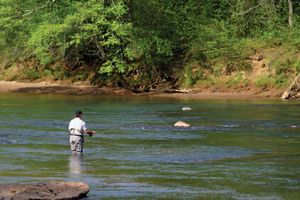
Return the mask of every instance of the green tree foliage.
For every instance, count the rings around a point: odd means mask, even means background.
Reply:
[[[79,67],[83,65],[91,65],[99,67],[99,71],[108,73],[117,72],[124,72],[126,69],[126,45],[131,29],[131,24],[123,21],[122,17],[126,12],[126,7],[122,2],[110,3],[103,1],[90,0],[82,2],[72,2],[71,6],[70,13],[65,15],[58,23],[50,23],[43,21],[32,33],[27,45],[33,49],[35,54],[43,64],[48,64],[54,60],[63,59],[72,67]],[[56,6],[56,12],[61,13],[65,6]]]
[[[38,68],[48,67],[57,62],[63,62],[64,64],[61,70],[75,72],[74,76],[87,70],[93,76],[93,80],[101,79],[117,82],[121,79],[121,86],[128,84],[135,88],[145,87],[150,88],[152,84],[168,81],[178,81],[178,77],[174,77],[174,71],[185,73],[197,71],[203,73],[202,69],[192,69],[198,66],[202,68],[214,68],[214,63],[222,61],[232,67],[247,55],[246,49],[255,49],[254,43],[264,43],[270,46],[288,44],[297,50],[300,49],[299,23],[300,11],[299,1],[287,0],[190,0],[183,1],[175,0],[166,1],[154,0],[24,0],[0,0],[0,39],[1,55],[5,55],[15,58],[39,61]],[[288,26],[292,16],[293,26]],[[294,15],[289,14],[292,6]],[[201,75],[196,79],[205,77]]]
[[[145,81],[148,80],[148,86],[152,82],[159,79],[161,80],[172,79],[170,73],[172,64],[177,58],[182,56],[187,48],[189,41],[191,38],[193,26],[192,19],[189,19],[187,13],[191,6],[189,2],[181,1],[139,0],[141,1],[131,1],[128,3],[130,19],[133,25],[133,33],[131,42],[129,46],[130,51],[129,52],[133,60],[137,62],[133,69],[144,72],[140,78]]]
[[[7,0],[3,2],[1,8],[7,12],[2,12],[0,23],[4,30],[1,35],[1,45],[4,46],[10,44],[28,52],[32,52],[30,56],[34,56],[39,60],[41,64],[46,65],[59,60],[65,60],[69,66],[75,68],[84,65],[90,65],[98,67],[98,71],[107,73],[118,72],[124,72],[126,69],[126,45],[128,42],[128,37],[131,31],[131,24],[125,21],[123,17],[127,11],[126,7],[122,1],[113,2],[92,0],[86,1],[58,1],[53,0],[44,2],[28,0],[26,1]],[[22,43],[13,43],[10,41],[22,41]]]

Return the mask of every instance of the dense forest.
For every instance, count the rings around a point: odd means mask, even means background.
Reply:
[[[88,81],[94,84],[100,85],[125,87],[137,92],[158,88],[194,87],[213,85],[226,76],[230,78],[218,83],[230,87],[238,84],[243,85],[253,84],[258,87],[276,87],[285,86],[294,75],[300,71],[300,1],[296,0],[172,0],[166,1],[154,0],[0,0],[0,60],[1,79],[12,80],[59,80]],[[259,67],[264,69],[264,73],[257,75],[250,74],[254,69],[253,62],[264,60]]]

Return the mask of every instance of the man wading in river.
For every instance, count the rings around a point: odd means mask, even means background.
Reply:
[[[83,114],[81,110],[79,110],[75,112],[75,118],[71,120],[69,124],[70,138],[70,146],[73,154],[79,154],[83,152],[84,134],[88,134],[90,137],[96,133],[96,132],[91,130],[87,130],[85,123],[81,118],[82,114]]]

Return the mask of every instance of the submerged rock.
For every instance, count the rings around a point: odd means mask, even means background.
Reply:
[[[30,199],[41,200],[71,200],[80,199],[85,197],[89,191],[89,187],[87,184],[79,182],[65,182],[49,181],[51,182],[41,183],[19,184],[0,184],[0,200],[7,200],[11,199],[18,200],[26,200]]]
[[[190,127],[190,124],[187,123],[182,121],[177,121],[174,125],[174,126],[179,127]]]
[[[181,109],[184,111],[191,111],[193,109],[190,107],[186,106]]]

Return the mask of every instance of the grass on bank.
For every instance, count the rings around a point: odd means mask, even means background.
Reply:
[[[212,88],[216,88],[220,90],[225,89],[237,89],[253,87],[265,89],[268,88],[285,88],[290,84],[300,71],[300,51],[288,45],[281,45],[277,47],[269,47],[270,45],[262,42],[260,43],[252,43],[248,42],[246,47],[244,47],[243,57],[241,57],[233,62],[225,61],[221,58],[215,60],[211,69],[200,64],[196,65],[186,65],[182,82],[184,87],[200,88],[205,89]]]

